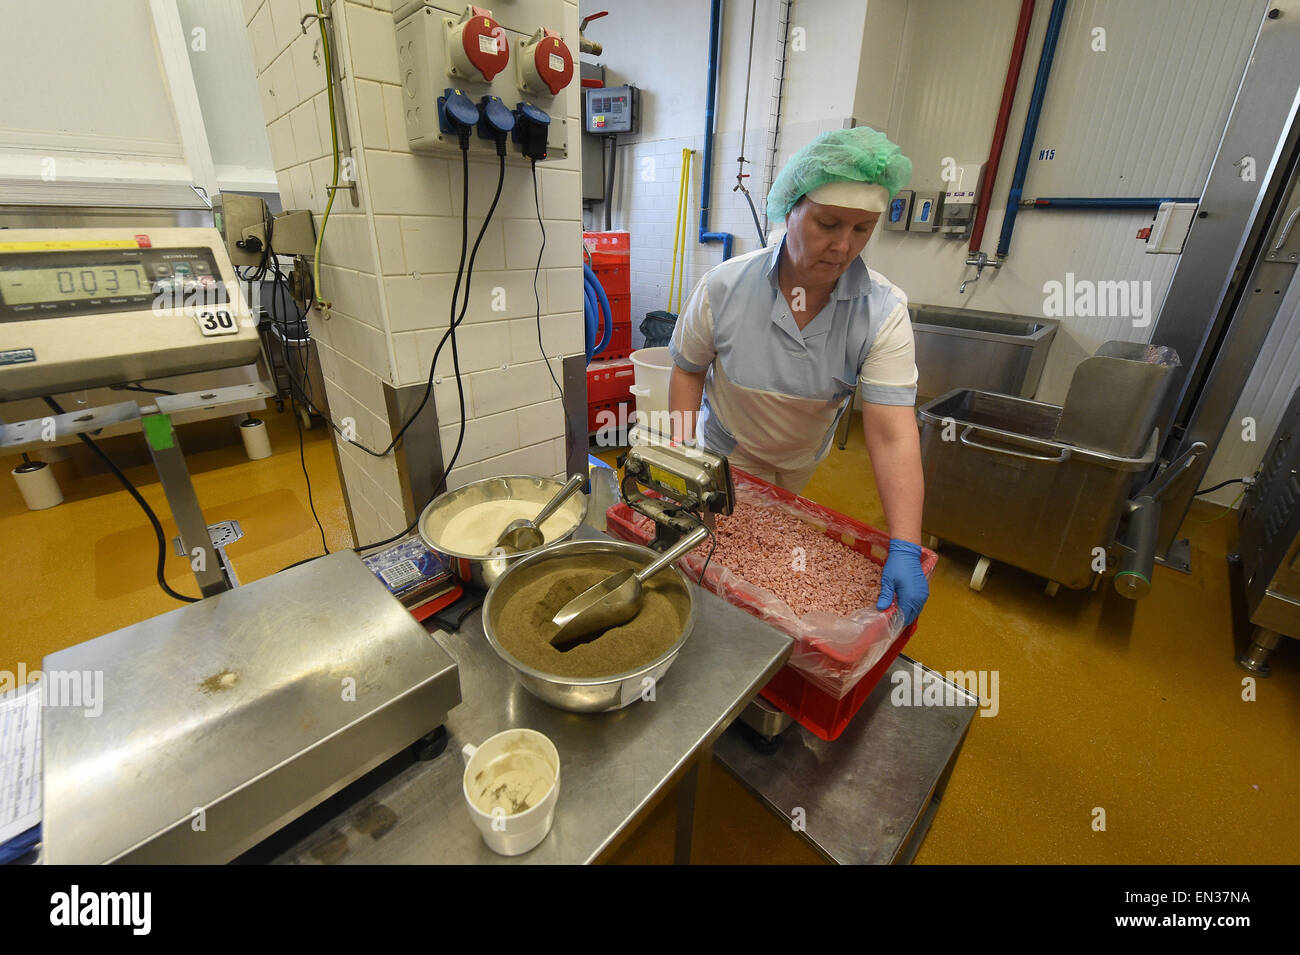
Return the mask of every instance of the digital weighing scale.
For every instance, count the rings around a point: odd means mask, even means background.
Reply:
[[[72,390],[249,364],[257,360],[261,346],[256,323],[238,290],[238,281],[219,232],[208,228],[158,228],[141,231],[108,228],[3,230],[0,234],[0,400],[56,394]]]

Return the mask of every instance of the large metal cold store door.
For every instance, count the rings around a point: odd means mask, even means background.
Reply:
[[[1174,346],[1183,361],[1183,371],[1159,417],[1164,443],[1153,473],[1201,440],[1209,449],[1187,471],[1163,508],[1155,553],[1168,565],[1187,570],[1186,552],[1175,537],[1254,365],[1300,259],[1300,189],[1296,187],[1300,147],[1300,0],[1279,0],[1268,6],[1203,192],[1198,218],[1194,221],[1151,339],[1156,344]]]

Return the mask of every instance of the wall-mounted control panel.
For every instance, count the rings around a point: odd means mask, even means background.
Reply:
[[[585,96],[584,119],[586,133],[600,135],[638,131],[639,115],[639,91],[636,86],[625,85],[613,87],[587,88],[583,90]]]
[[[394,14],[403,112],[408,142],[412,151],[457,152],[465,139],[472,155],[496,154],[498,141],[505,137],[507,156],[527,155],[541,160],[567,157],[569,87],[576,87],[576,49],[562,33],[566,11],[563,0],[501,0],[497,8],[472,5],[457,8],[450,3],[413,2],[400,4]]]

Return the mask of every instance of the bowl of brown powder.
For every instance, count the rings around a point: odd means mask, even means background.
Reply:
[[[636,618],[604,631],[587,641],[562,652],[549,644],[558,628],[551,619],[568,601],[601,580],[624,569],[642,569],[659,555],[646,547],[618,541],[581,540],[557,544],[515,563],[492,585],[482,607],[482,621],[488,641],[503,661],[516,670],[525,689],[554,706],[576,712],[600,712],[624,707],[647,693],[669,668],[694,628],[696,610],[691,585],[677,567],[665,568],[644,584],[644,603]]]

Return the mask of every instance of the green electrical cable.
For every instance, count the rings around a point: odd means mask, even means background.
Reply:
[[[333,148],[333,179],[316,241],[313,264],[313,287],[312,291],[316,307],[324,309],[329,307],[331,303],[323,299],[320,293],[321,285],[319,272],[321,259],[321,248],[332,206],[339,184],[340,163],[337,124],[331,70],[331,49],[326,28],[325,13],[322,0],[316,0],[317,20],[320,29],[326,77],[326,88]]]

